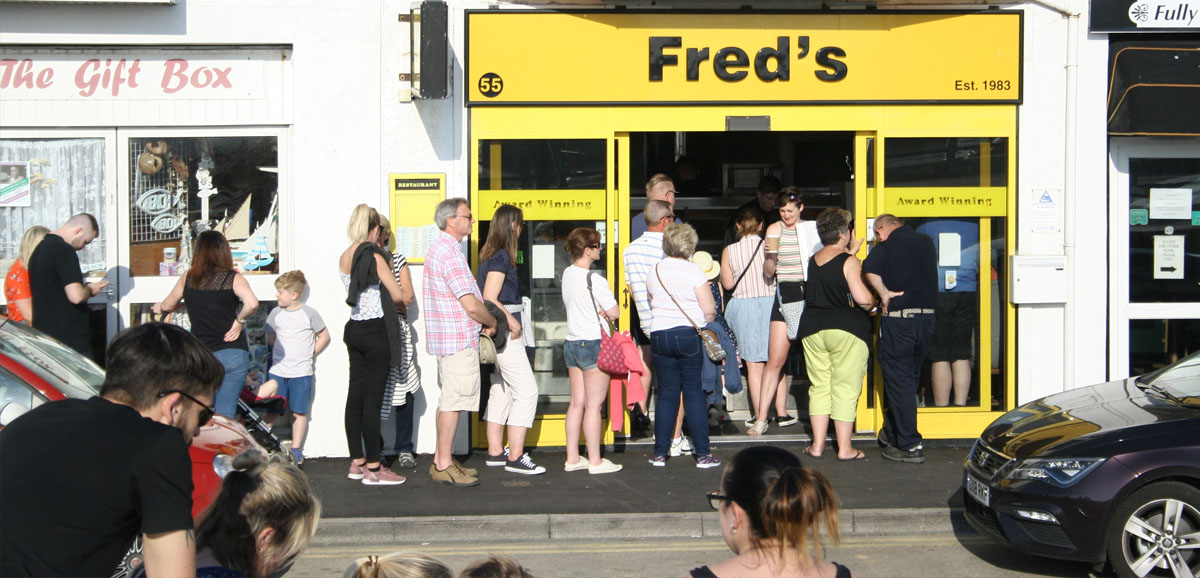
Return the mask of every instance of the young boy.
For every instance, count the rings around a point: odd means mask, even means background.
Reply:
[[[269,381],[263,384],[265,388],[272,382],[277,383],[277,395],[286,397],[294,417],[292,429],[292,451],[298,464],[303,462],[302,446],[306,432],[314,379],[314,358],[330,343],[330,335],[322,319],[316,310],[299,301],[307,286],[304,274],[299,269],[281,274],[275,282],[277,305],[268,316],[265,327],[267,334],[268,345],[273,349],[273,364],[268,371]]]

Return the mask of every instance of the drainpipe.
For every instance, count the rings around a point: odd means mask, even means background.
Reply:
[[[1063,194],[1064,218],[1064,251],[1066,270],[1067,300],[1064,304],[1063,345],[1064,360],[1063,377],[1063,390],[1075,388],[1075,304],[1076,286],[1075,279],[1077,176],[1077,126],[1078,108],[1077,104],[1078,84],[1077,76],[1078,62],[1079,24],[1080,11],[1068,0],[1032,0],[1032,3],[1057,11],[1067,19],[1067,43],[1065,71],[1064,168]]]

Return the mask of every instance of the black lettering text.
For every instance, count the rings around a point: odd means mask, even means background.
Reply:
[[[777,40],[777,49],[766,47],[759,50],[755,59],[755,72],[759,79],[769,82],[776,80],[789,81],[790,51],[790,38],[781,35]],[[768,62],[771,58],[775,60],[775,71],[768,70]]]
[[[678,48],[682,46],[682,37],[650,37],[649,42],[649,81],[662,81],[663,77],[663,66],[676,66],[679,58],[675,55],[668,55],[663,52],[665,48]]]
[[[745,51],[736,47],[728,47],[719,49],[713,62],[714,71],[718,78],[727,81],[739,81],[745,78],[749,73],[743,70],[737,71],[732,71],[729,69],[735,67],[740,68],[749,66],[749,59]]]
[[[844,58],[846,55],[845,51],[837,47],[824,47],[817,50],[816,57],[817,64],[830,70],[817,70],[815,73],[816,77],[824,81],[830,82],[843,80],[847,75],[848,69],[845,63],[832,57]]]
[[[692,81],[698,80],[699,76],[699,66],[701,62],[709,59],[709,48],[705,47],[700,49],[689,48],[687,52],[687,80]]]

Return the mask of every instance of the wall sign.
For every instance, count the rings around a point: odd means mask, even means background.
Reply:
[[[388,178],[391,201],[390,205],[391,215],[390,219],[393,229],[394,251],[405,256],[410,263],[423,263],[425,254],[429,245],[441,233],[434,224],[434,214],[437,204],[446,199],[445,174],[417,174],[389,173]]]
[[[5,100],[40,100],[83,99],[92,100],[180,98],[192,100],[261,98],[264,62],[244,56],[224,58],[215,55],[183,54],[173,57],[169,53],[151,54],[97,54],[90,58],[77,55],[31,54],[12,53],[5,51],[0,59],[0,89]]]
[[[1006,214],[1007,189],[1003,187],[964,187],[928,188],[924,187],[904,188],[883,188],[883,212],[891,213],[899,216],[946,217],[963,216],[1002,216]]]
[[[562,190],[540,191],[520,190],[502,191],[478,191],[478,206],[475,217],[479,220],[490,220],[499,206],[503,204],[509,204],[521,209],[525,220],[555,220],[606,219],[605,205],[607,192],[603,190]]]
[[[1022,11],[953,12],[822,13],[627,11],[615,12],[554,11],[467,11],[467,102],[468,106],[596,104],[654,105],[740,103],[885,103],[922,102],[1019,103],[1021,99]]]
[[[1089,30],[1093,32],[1124,32],[1149,31],[1153,32],[1176,31],[1194,32],[1200,28],[1200,2],[1184,0],[1092,0],[1090,13]]]

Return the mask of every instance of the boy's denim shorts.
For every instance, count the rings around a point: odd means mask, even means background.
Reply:
[[[312,375],[288,378],[269,373],[269,378],[277,381],[278,385],[277,395],[287,399],[289,407],[294,414],[306,415],[309,413],[314,379]]]
[[[584,371],[587,371],[598,367],[598,360],[600,349],[600,339],[594,340],[568,340],[564,342],[564,358],[567,368],[576,367]]]

